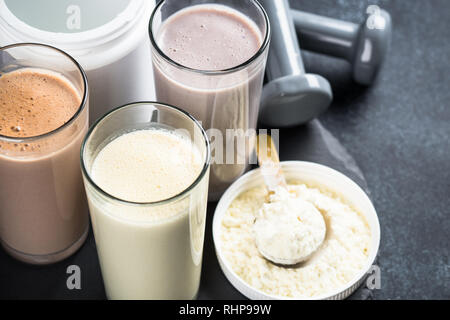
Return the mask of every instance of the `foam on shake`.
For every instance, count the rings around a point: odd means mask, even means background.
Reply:
[[[180,64],[193,69],[215,71],[233,68],[247,61],[257,53],[262,43],[262,38],[258,28],[254,23],[240,12],[222,5],[204,4],[206,5],[196,5],[180,11],[165,21],[158,35],[158,44],[165,54],[173,60]]]
[[[200,174],[203,166],[203,160],[199,151],[188,138],[168,130],[156,129],[148,129],[131,132],[118,137],[104,147],[99,153],[94,161],[92,168],[92,178],[106,192],[120,199],[133,202],[155,202],[170,198],[182,192],[190,186]],[[173,212],[168,210],[167,214],[172,216]],[[142,210],[150,214],[154,211]],[[122,214],[127,217],[127,212]]]
[[[78,109],[81,103],[81,99],[76,90],[70,82],[61,76],[50,71],[31,68],[27,68],[0,75],[0,134],[9,137],[31,137],[41,135],[52,131],[60,127],[70,120]]]

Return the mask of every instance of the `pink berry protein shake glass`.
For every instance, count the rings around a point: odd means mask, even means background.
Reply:
[[[232,182],[247,170],[254,143],[254,132],[257,122],[265,68],[270,38],[270,25],[265,11],[257,1],[251,0],[234,1],[230,0],[209,1],[164,0],[157,5],[151,18],[149,29],[152,49],[156,93],[158,101],[177,106],[187,111],[200,121],[210,137],[213,157],[210,180],[210,200],[216,200]]]

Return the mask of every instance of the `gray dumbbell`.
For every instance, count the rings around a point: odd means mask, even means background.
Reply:
[[[275,127],[287,127],[306,123],[319,115],[329,107],[333,97],[329,82],[321,76],[313,74],[306,74],[302,59],[299,45],[288,1],[284,0],[260,0],[268,14],[270,20],[272,32],[271,43],[266,73],[269,81],[264,87],[262,98],[260,114],[260,122]]]
[[[376,77],[384,59],[390,42],[392,30],[391,18],[388,12],[375,6],[369,6],[367,10],[367,19],[360,25],[355,24],[300,11],[296,10],[290,11],[293,17],[296,30],[299,37],[302,49],[325,54],[348,60],[352,64],[353,70],[353,77],[356,82],[364,85],[368,85],[372,84]]]

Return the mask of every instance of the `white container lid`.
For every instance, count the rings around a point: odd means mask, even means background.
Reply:
[[[77,58],[85,69],[95,69],[115,61],[129,53],[141,40],[147,33],[149,18],[155,2],[154,0],[37,0],[0,0],[0,29],[8,39],[8,44],[20,42],[36,42],[50,44],[68,52]],[[104,54],[106,50],[108,54]]]
[[[378,217],[371,201],[362,189],[353,181],[341,173],[328,167],[315,163],[296,161],[290,161],[286,162],[281,162],[282,168],[285,175],[288,180],[297,180],[312,184],[319,185],[340,195],[353,207],[357,209],[365,218],[369,225],[371,232],[371,247],[368,258],[365,265],[355,277],[349,282],[337,290],[312,298],[315,300],[321,300],[325,299],[338,300],[345,299],[355,291],[362,283],[375,260],[378,252],[380,241],[380,227]],[[286,297],[274,296],[253,288],[235,273],[230,264],[224,256],[221,249],[222,229],[221,227],[223,218],[228,208],[234,199],[245,191],[264,184],[260,169],[256,169],[249,172],[240,178],[232,184],[222,197],[217,206],[214,214],[213,223],[213,238],[217,257],[222,270],[229,281],[236,289],[249,299],[258,300],[296,300]]]

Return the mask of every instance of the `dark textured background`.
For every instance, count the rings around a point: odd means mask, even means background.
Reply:
[[[292,7],[350,21],[362,21],[364,11],[368,4],[377,4],[392,14],[394,29],[392,45],[384,67],[377,82],[373,87],[365,89],[351,83],[348,64],[321,56],[305,54],[305,63],[309,72],[320,73],[331,81],[335,95],[335,100],[329,111],[321,117],[322,122],[341,142],[355,159],[365,175],[380,220],[382,237],[379,260],[382,272],[382,289],[374,294],[374,298],[385,299],[407,298],[412,299],[450,299],[450,98],[450,0],[387,0],[381,1],[339,0],[297,0],[291,2]],[[294,129],[284,134],[296,134]]]
[[[323,125],[337,137],[354,158],[364,174],[381,223],[381,246],[377,263],[381,267],[382,288],[369,294],[373,299],[450,299],[449,235],[450,231],[450,62],[450,0],[291,0],[292,6],[298,9],[356,22],[363,21],[365,8],[370,4],[378,4],[392,14],[394,26],[393,42],[385,65],[376,84],[368,89],[353,83],[350,77],[350,67],[346,62],[308,53],[304,54],[305,65],[309,72],[322,74],[331,81],[336,99],[331,107],[320,119]],[[33,267],[14,261],[0,249],[0,298],[24,299],[28,298],[105,299],[94,241],[91,233],[88,241],[79,252],[69,259],[53,266]],[[281,159],[286,160],[312,160],[326,156],[317,123],[281,131]],[[209,232],[206,240],[203,276],[199,298],[242,298],[225,280],[217,264]],[[67,265],[78,264],[82,270],[82,291],[68,291],[65,284]],[[336,159],[331,156],[323,162],[348,174],[348,160]],[[211,218],[214,206],[210,206],[208,214]],[[366,294],[359,292],[357,298],[364,298]],[[357,175],[353,179],[364,185]]]

